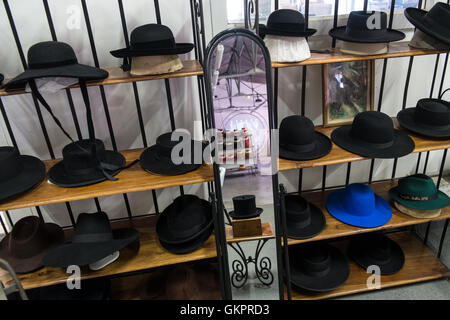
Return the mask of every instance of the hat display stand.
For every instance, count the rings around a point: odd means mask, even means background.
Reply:
[[[134,76],[151,75],[156,75],[161,74],[172,73],[177,71],[183,68],[183,64],[177,55],[172,55],[170,56],[152,56],[134,57],[132,60],[130,74]]]

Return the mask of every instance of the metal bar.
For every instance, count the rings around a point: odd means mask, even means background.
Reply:
[[[335,0],[335,4],[333,20],[333,28],[337,28],[338,16],[339,0]],[[332,48],[335,48],[336,44],[336,38],[332,38]]]
[[[415,173],[417,174],[419,170],[421,158],[422,153],[419,153],[418,156],[416,167]]]
[[[43,217],[42,213],[39,207],[36,206],[35,208],[37,212],[39,218],[43,220],[44,220]]]
[[[438,96],[440,96],[442,92],[443,88],[444,81],[446,73],[447,66],[448,62],[449,53],[447,53],[445,58],[444,67],[441,79],[441,83],[440,84]]]
[[[279,74],[279,70],[280,69],[276,68],[274,70],[274,105],[273,103],[274,109],[274,121],[275,129],[279,128],[278,127],[278,92]]]
[[[2,114],[7,130],[12,143],[14,147],[18,150],[19,150],[14,134],[5,109],[2,101],[0,97],[0,110]]]
[[[351,167],[351,163],[350,161],[347,165],[347,170],[346,179],[345,186],[347,186],[348,185],[350,180]]]
[[[374,165],[375,159],[372,159],[371,161],[370,170],[368,184],[371,184],[372,182],[373,175]]]
[[[287,227],[285,212],[285,195],[286,193],[283,185],[280,185],[280,195],[279,199],[280,205],[280,211],[279,218],[281,221],[281,225],[283,228],[282,237],[283,235],[283,244],[285,252],[284,257],[284,266],[286,277],[286,285],[288,300],[292,300],[292,291],[290,277],[290,260],[288,252],[288,238],[286,233]],[[283,290],[284,292],[284,287]]]
[[[306,96],[306,85],[307,67],[305,66],[303,66],[302,71],[302,89],[301,94],[302,92],[301,101],[301,116],[304,116],[305,114]]]
[[[437,186],[438,190],[439,189],[443,174],[444,167],[447,155],[448,149],[445,149],[443,153],[443,155],[440,168],[439,174],[436,186]]]
[[[368,7],[368,0],[364,0],[364,4],[363,9],[365,11],[367,11]]]
[[[67,212],[68,210],[69,217],[71,221],[72,227],[75,226],[76,222],[75,221],[71,207],[69,203],[68,202],[64,203],[66,204]]]
[[[322,190],[325,190],[326,186],[326,180],[327,170],[327,166],[325,166],[323,167],[322,180]]]
[[[8,230],[6,226],[4,221],[3,220],[2,216],[0,214],[0,223],[4,231],[5,235],[8,233]]]
[[[302,188],[303,174],[303,169],[299,169],[299,173],[298,186],[298,193],[300,194],[302,192]]]
[[[437,75],[438,68],[440,56],[440,54],[437,54],[436,57],[435,67],[434,69],[432,83],[431,87],[430,92],[429,98],[432,98],[435,84],[436,79]]]
[[[430,153],[429,150],[426,155],[425,162],[423,170],[423,174],[426,174],[427,167]]]
[[[440,258],[441,256],[442,251],[446,234],[449,222],[449,219],[446,219],[441,236],[437,257]]]
[[[427,223],[427,226],[423,242],[426,246],[427,240],[428,242],[429,233],[431,225],[431,221]]]
[[[98,198],[94,198],[94,201],[96,206],[97,212],[101,212],[102,211]]]
[[[9,211],[4,211],[7,217],[9,223],[12,228],[14,225],[10,215]]]

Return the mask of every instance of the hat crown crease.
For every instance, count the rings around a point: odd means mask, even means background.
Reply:
[[[110,223],[106,213],[102,212],[98,212],[90,214],[86,213],[79,214],[75,228],[75,232],[72,241],[74,243],[107,242],[113,240],[113,235]]]
[[[355,138],[371,144],[373,147],[384,148],[392,146],[394,142],[394,128],[392,120],[390,117],[383,113],[375,111],[368,111],[357,114],[351,126],[350,135]]]
[[[18,258],[24,259],[25,258],[29,258],[43,251],[48,243],[43,221],[39,218],[34,216],[29,216],[18,221],[14,226],[10,235],[9,250],[12,255]]]

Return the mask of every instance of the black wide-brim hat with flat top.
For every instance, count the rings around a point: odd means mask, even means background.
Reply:
[[[114,180],[114,176],[118,174],[125,166],[125,158],[118,152],[106,150],[102,141],[96,139],[94,144],[89,140],[81,140],[67,145],[63,150],[63,160],[58,163],[49,170],[48,174],[49,182],[61,187],[76,187],[89,185],[101,182],[107,180]]]
[[[405,132],[395,129],[391,118],[387,115],[381,112],[375,111],[365,111],[356,115],[351,125],[345,125],[338,128],[333,131],[331,136],[334,143],[345,150],[364,157],[375,158],[398,158],[406,155],[412,152],[415,147],[414,141]]]
[[[428,12],[424,10],[412,7],[404,9],[404,13],[407,19],[417,28],[426,34],[446,44],[450,45],[450,5],[442,2],[437,2]]]
[[[279,132],[279,154],[280,158],[297,161],[317,159],[326,155],[331,151],[332,145],[331,141],[328,137],[321,133],[316,131],[313,122],[309,119],[303,116],[292,115],[283,119],[280,125]]]
[[[0,202],[21,194],[29,190],[42,181],[45,176],[45,166],[43,162],[36,157],[20,155],[17,149],[13,147],[6,146],[0,148]]]
[[[139,232],[131,228],[127,228],[112,230],[107,214],[103,212],[91,213],[93,214],[82,213],[78,216],[73,237],[71,242],[60,245],[50,250],[44,258],[44,265],[51,267],[57,267],[66,268],[67,266],[74,265],[84,266],[98,261],[127,246],[135,241],[139,239]]]
[[[297,287],[311,291],[318,292],[324,292],[333,290],[344,284],[347,280],[350,274],[350,267],[347,258],[336,248],[327,244],[307,244],[303,245],[289,246],[289,250],[291,278],[291,283]]]
[[[256,207],[256,197],[253,195],[239,195],[241,196],[236,196],[232,198],[233,202],[234,210],[230,211],[229,214],[233,219],[247,219],[254,218],[260,216],[264,209]]]
[[[259,24],[259,35],[263,38],[267,35],[285,36],[292,37],[308,37],[313,35],[316,31],[316,29],[307,28],[306,25],[305,19],[302,13],[296,10],[286,9],[282,9],[274,11],[270,14],[267,21],[267,25]]]
[[[329,31],[329,35],[334,38],[344,41],[350,42],[369,43],[386,43],[401,40],[405,38],[405,34],[399,31],[387,28],[387,15],[385,12],[373,11],[352,11],[349,15],[347,24],[348,25],[334,28]],[[374,27],[371,29],[368,27]]]
[[[446,101],[438,99],[425,98],[418,101],[415,108],[407,108],[400,111],[397,116],[397,119],[400,125],[409,131],[430,137],[439,138],[446,138],[450,137],[450,103]]]
[[[172,31],[166,26],[159,24],[146,24],[136,28],[131,32],[130,41],[130,46],[122,49],[111,51],[111,54],[115,57],[119,58],[143,56],[162,55],[171,55],[182,54],[190,52],[195,46],[191,43],[176,43]]]

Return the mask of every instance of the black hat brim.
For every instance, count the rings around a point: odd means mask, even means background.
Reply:
[[[18,158],[23,163],[23,170],[16,176],[9,179],[5,181],[0,182],[0,202],[6,200],[15,196],[23,193],[29,190],[42,181],[45,177],[46,172],[44,163],[40,159],[30,156],[23,155]]]
[[[364,36],[358,37],[353,36],[349,35],[346,31],[346,25],[341,27],[337,27],[330,30],[329,33],[330,36],[339,40],[350,42],[363,43],[385,43],[397,41],[401,40],[405,38],[405,34],[400,31],[389,29],[385,31],[378,30],[368,31]]]
[[[261,208],[256,208],[256,211],[252,213],[246,214],[247,215],[236,214],[234,210],[229,212],[230,217],[237,220],[242,219],[248,219],[257,217],[261,215],[263,211],[263,209]]]
[[[35,69],[28,69],[19,75],[7,82],[4,86],[6,90],[19,87],[24,85],[28,81],[34,79],[40,78],[55,77],[60,77],[79,78],[87,80],[97,80],[104,79],[108,77],[108,72],[105,70],[81,64],[73,64],[69,65],[61,66],[49,68]]]
[[[0,243],[0,258],[5,259],[11,266],[15,272],[20,273],[27,273],[35,271],[43,267],[44,266],[43,259],[44,257],[51,248],[61,244],[64,242],[64,233],[61,227],[53,223],[45,223],[44,225],[45,231],[49,237],[48,242],[50,245],[38,254],[34,256],[27,258],[22,259],[11,255],[8,249],[10,237],[9,236],[5,236]]]
[[[399,245],[391,239],[387,238],[390,243],[391,255],[389,261],[385,263],[381,263],[377,261],[370,257],[367,253],[367,248],[364,246],[365,242],[358,239],[352,240],[349,245],[349,249],[348,250],[350,258],[356,262],[360,266],[364,269],[367,270],[368,267],[372,265],[376,265],[380,267],[381,275],[391,275],[396,273],[401,270],[403,266],[405,261],[405,257],[403,251]]]
[[[450,125],[440,127],[438,126],[433,126],[429,125],[419,122],[415,121],[415,117],[414,116],[416,108],[407,108],[400,111],[397,116],[397,120],[402,127],[412,132],[420,134],[428,137],[439,138],[450,138]]]
[[[351,125],[345,125],[334,130],[331,135],[332,141],[342,148],[348,151],[361,156],[371,158],[378,158],[389,159],[402,157],[413,152],[415,146],[414,142],[406,133],[399,130],[394,129],[394,138],[393,143],[391,146],[384,148],[375,148],[372,146],[359,139],[356,139],[350,135]]]
[[[141,155],[140,160],[140,164],[143,169],[153,174],[168,176],[184,174],[195,170],[200,168],[201,164],[174,164],[170,158],[162,157],[158,156],[157,147],[158,146],[154,145],[145,150]],[[200,150],[198,149],[193,146],[194,150]],[[202,143],[197,141],[196,141],[193,143]]]
[[[287,224],[287,236],[292,239],[297,239],[299,240],[311,238],[321,233],[324,228],[326,224],[326,220],[324,215],[322,211],[316,206],[310,203],[310,218],[311,220],[310,224],[304,227],[297,227],[294,221],[289,220],[289,211],[286,212]]]
[[[450,46],[450,41],[449,30],[441,27],[437,25],[430,25],[426,22],[424,18],[427,13],[427,11],[416,8],[411,7],[404,9],[404,13],[407,19],[417,28],[426,34]]]
[[[50,250],[44,258],[43,262],[45,266],[66,268],[67,266],[74,265],[84,266],[98,261],[117,251],[118,251],[135,241],[139,238],[139,233],[137,230],[129,228],[122,229],[117,229],[112,231],[113,236],[113,240],[106,242],[67,243],[56,247]]]
[[[176,254],[186,254],[194,251],[198,249],[208,240],[211,235],[213,230],[212,225],[202,233],[195,238],[183,243],[176,244],[172,244],[162,241],[164,240],[158,239],[162,247],[171,253]]]
[[[55,185],[66,188],[85,186],[105,181],[107,179],[102,172],[98,170],[94,173],[90,173],[85,175],[78,175],[74,176],[67,173],[64,166],[64,159],[51,168],[48,173],[48,177],[50,182]],[[123,155],[118,152],[107,150],[105,153],[105,159],[103,162],[122,168],[125,165],[126,161]],[[122,169],[116,170],[104,170],[109,174],[113,176],[117,175]]]
[[[194,44],[190,43],[178,43],[172,48],[149,48],[145,50],[134,50],[130,48],[125,48],[109,52],[115,57],[120,58],[130,57],[149,56],[169,55],[184,54],[190,52],[194,48]]]
[[[280,144],[279,152],[279,156],[284,159],[297,161],[310,160],[320,158],[326,155],[331,151],[332,147],[332,143],[330,139],[325,135],[319,132],[315,132],[315,142],[314,140],[315,145],[314,149],[308,152],[297,152],[285,149]]]
[[[290,269],[291,273],[291,283],[297,287],[311,291],[318,292],[324,292],[333,290],[339,287],[345,283],[349,277],[350,273],[350,268],[349,263],[344,254],[343,254],[336,248],[330,245],[326,245],[329,249],[331,261],[330,264],[331,264],[329,272],[325,275],[315,276],[307,274],[295,266],[295,263],[291,263]],[[293,257],[290,253],[290,257],[293,258]]]
[[[269,28],[265,25],[261,24],[259,26],[259,35],[263,38],[267,35],[285,36],[290,37],[308,37],[313,35],[318,30],[310,28],[309,28],[305,30],[292,30]]]

